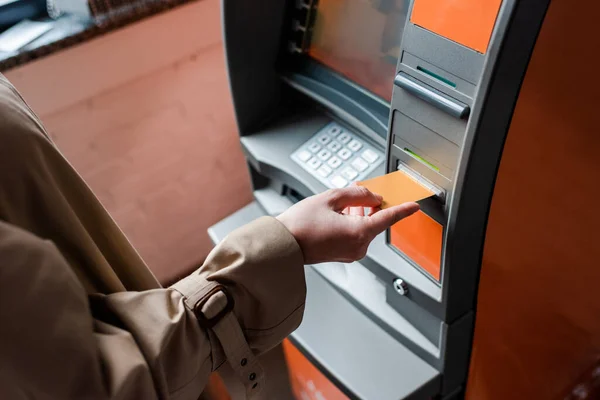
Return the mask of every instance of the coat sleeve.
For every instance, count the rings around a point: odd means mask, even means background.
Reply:
[[[299,325],[302,316],[306,291],[301,250],[291,234],[275,219],[265,217],[235,231],[213,250],[202,267],[170,288],[88,296],[65,260],[53,244],[0,221],[0,393],[0,398],[21,399],[198,399],[211,372],[220,366],[228,355],[234,358],[228,360],[246,381],[248,397],[260,391],[265,379],[254,356],[274,346]]]

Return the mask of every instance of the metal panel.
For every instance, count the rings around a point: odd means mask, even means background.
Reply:
[[[460,149],[457,145],[453,143],[398,111],[394,111],[394,119],[392,123],[392,133],[394,136],[394,143],[403,148],[397,139],[401,139],[409,144],[409,149],[418,154],[433,164],[438,163],[436,166],[441,167],[440,163],[447,167],[450,171],[454,172],[458,164]],[[414,150],[410,148],[414,145]]]
[[[299,74],[293,74],[288,77],[283,78],[288,84],[302,93],[316,101],[345,122],[383,146],[387,133],[387,123],[389,116],[389,107],[385,106],[385,112],[376,109],[356,100],[351,95],[345,94],[353,90],[347,82],[348,90],[339,89],[335,89],[316,80]]]
[[[471,104],[476,91],[476,86],[473,84],[432,64],[425,61],[404,50],[402,57],[402,63],[399,71],[404,71],[420,80],[424,81],[458,100]],[[438,79],[432,82],[432,77],[418,68],[425,69],[442,77],[455,84],[455,87],[450,86],[446,83],[444,83]],[[434,83],[438,83],[437,87]],[[461,96],[466,96],[466,98]]]
[[[418,330],[423,334],[432,342],[439,346],[441,341],[440,338],[443,324],[440,319],[435,317],[431,314],[420,307],[412,301],[401,295],[394,289],[393,285],[386,285],[386,301],[405,318],[418,328]]]
[[[449,140],[457,145],[461,146],[467,125],[466,121],[456,118],[441,110],[429,104],[403,89],[398,87],[394,92],[393,103],[393,109],[401,111],[402,113]]]
[[[309,354],[317,366],[326,370],[331,377],[356,397],[360,399],[395,400],[400,399],[427,399],[437,394],[439,390],[441,377],[439,372],[411,352],[353,306],[322,277],[310,267],[307,267],[306,276],[308,293],[304,318],[300,328],[290,336],[300,349]]]
[[[413,24],[408,24],[403,41],[404,51],[407,51],[422,59],[471,83],[477,85],[482,71],[485,58],[483,55],[440,36],[428,31]]]
[[[393,287],[363,265],[362,261],[348,264],[336,263],[326,263],[313,266],[316,271],[361,312],[418,356],[431,365],[439,369],[441,353],[440,345],[444,342],[440,337],[441,331],[440,327],[437,328],[437,335],[433,332],[424,332],[421,321],[423,310],[413,302],[403,297],[403,308],[399,308],[386,298],[386,288]],[[438,325],[442,325],[439,318]]]
[[[439,170],[438,172],[404,150],[406,148],[411,149],[413,146],[394,135],[394,143],[390,151],[389,166],[395,170],[402,167],[399,162],[404,164],[429,181],[446,190],[443,197],[446,204],[449,198],[450,200],[453,187],[452,181],[449,177],[454,176],[454,170],[448,168],[438,162]]]

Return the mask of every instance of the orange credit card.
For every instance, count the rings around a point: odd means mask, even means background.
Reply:
[[[383,209],[408,202],[416,202],[435,195],[432,191],[419,184],[412,178],[402,171],[397,171],[391,173],[361,182],[357,182],[357,185],[366,187],[372,192],[383,196],[383,199],[381,208]]]

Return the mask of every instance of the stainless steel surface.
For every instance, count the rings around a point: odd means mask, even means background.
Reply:
[[[400,278],[396,278],[398,279],[395,279],[393,284],[394,288],[399,294],[403,296],[407,294],[408,294],[409,288],[407,284]]]

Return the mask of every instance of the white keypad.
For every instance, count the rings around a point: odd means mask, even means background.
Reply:
[[[358,172],[352,168],[350,167],[346,167],[343,169],[341,174],[347,179],[351,181],[355,179],[358,175]]]
[[[344,161],[349,159],[353,154],[349,149],[344,148],[337,153],[338,157],[340,157]]]
[[[318,138],[318,142],[323,145],[326,145],[332,141],[330,140],[332,140],[330,136],[323,134]]]
[[[384,157],[382,152],[357,135],[347,130],[337,123],[332,122],[319,131],[309,140],[298,148],[291,156],[292,160],[325,186],[331,188],[339,188],[346,187],[350,182],[364,180],[378,167],[383,163]]]
[[[310,168],[315,169],[319,168],[322,164],[316,157],[312,157],[307,163],[307,164]]]
[[[363,158],[370,163],[374,163],[379,157],[379,154],[378,154],[373,151],[369,149],[367,149],[361,154],[362,158]]]
[[[356,140],[352,140],[347,146],[351,151],[355,152],[361,149],[363,144]]]
[[[336,125],[332,125],[327,131],[332,137],[336,137],[340,134],[342,133],[342,128]]]
[[[316,153],[317,152],[321,149],[321,145],[315,142],[313,142],[308,146],[308,150],[312,152],[312,153]]]
[[[331,183],[332,183],[334,187],[341,188],[342,188],[348,185],[348,181],[342,177],[338,175],[331,179]]]
[[[325,149],[323,149],[316,155],[323,161],[324,161],[328,160],[331,156],[332,155],[331,152]]]
[[[298,152],[298,157],[301,161],[305,162],[309,160],[312,156],[312,154],[308,151],[304,150],[299,153]]]
[[[352,140],[352,136],[347,132],[343,132],[337,139],[339,139],[337,140],[343,144],[346,144]]]
[[[327,177],[331,174],[332,170],[328,166],[324,165],[320,167],[317,172],[323,177]]]
[[[336,141],[332,141],[327,147],[330,151],[335,152],[339,151],[343,146],[338,142]]]
[[[369,168],[369,163],[364,160],[360,157],[357,157],[359,158],[354,159],[351,164],[354,168],[360,172],[362,172]]]
[[[342,162],[339,158],[335,157],[333,157],[328,161],[328,165],[333,168],[338,168],[342,163]]]

